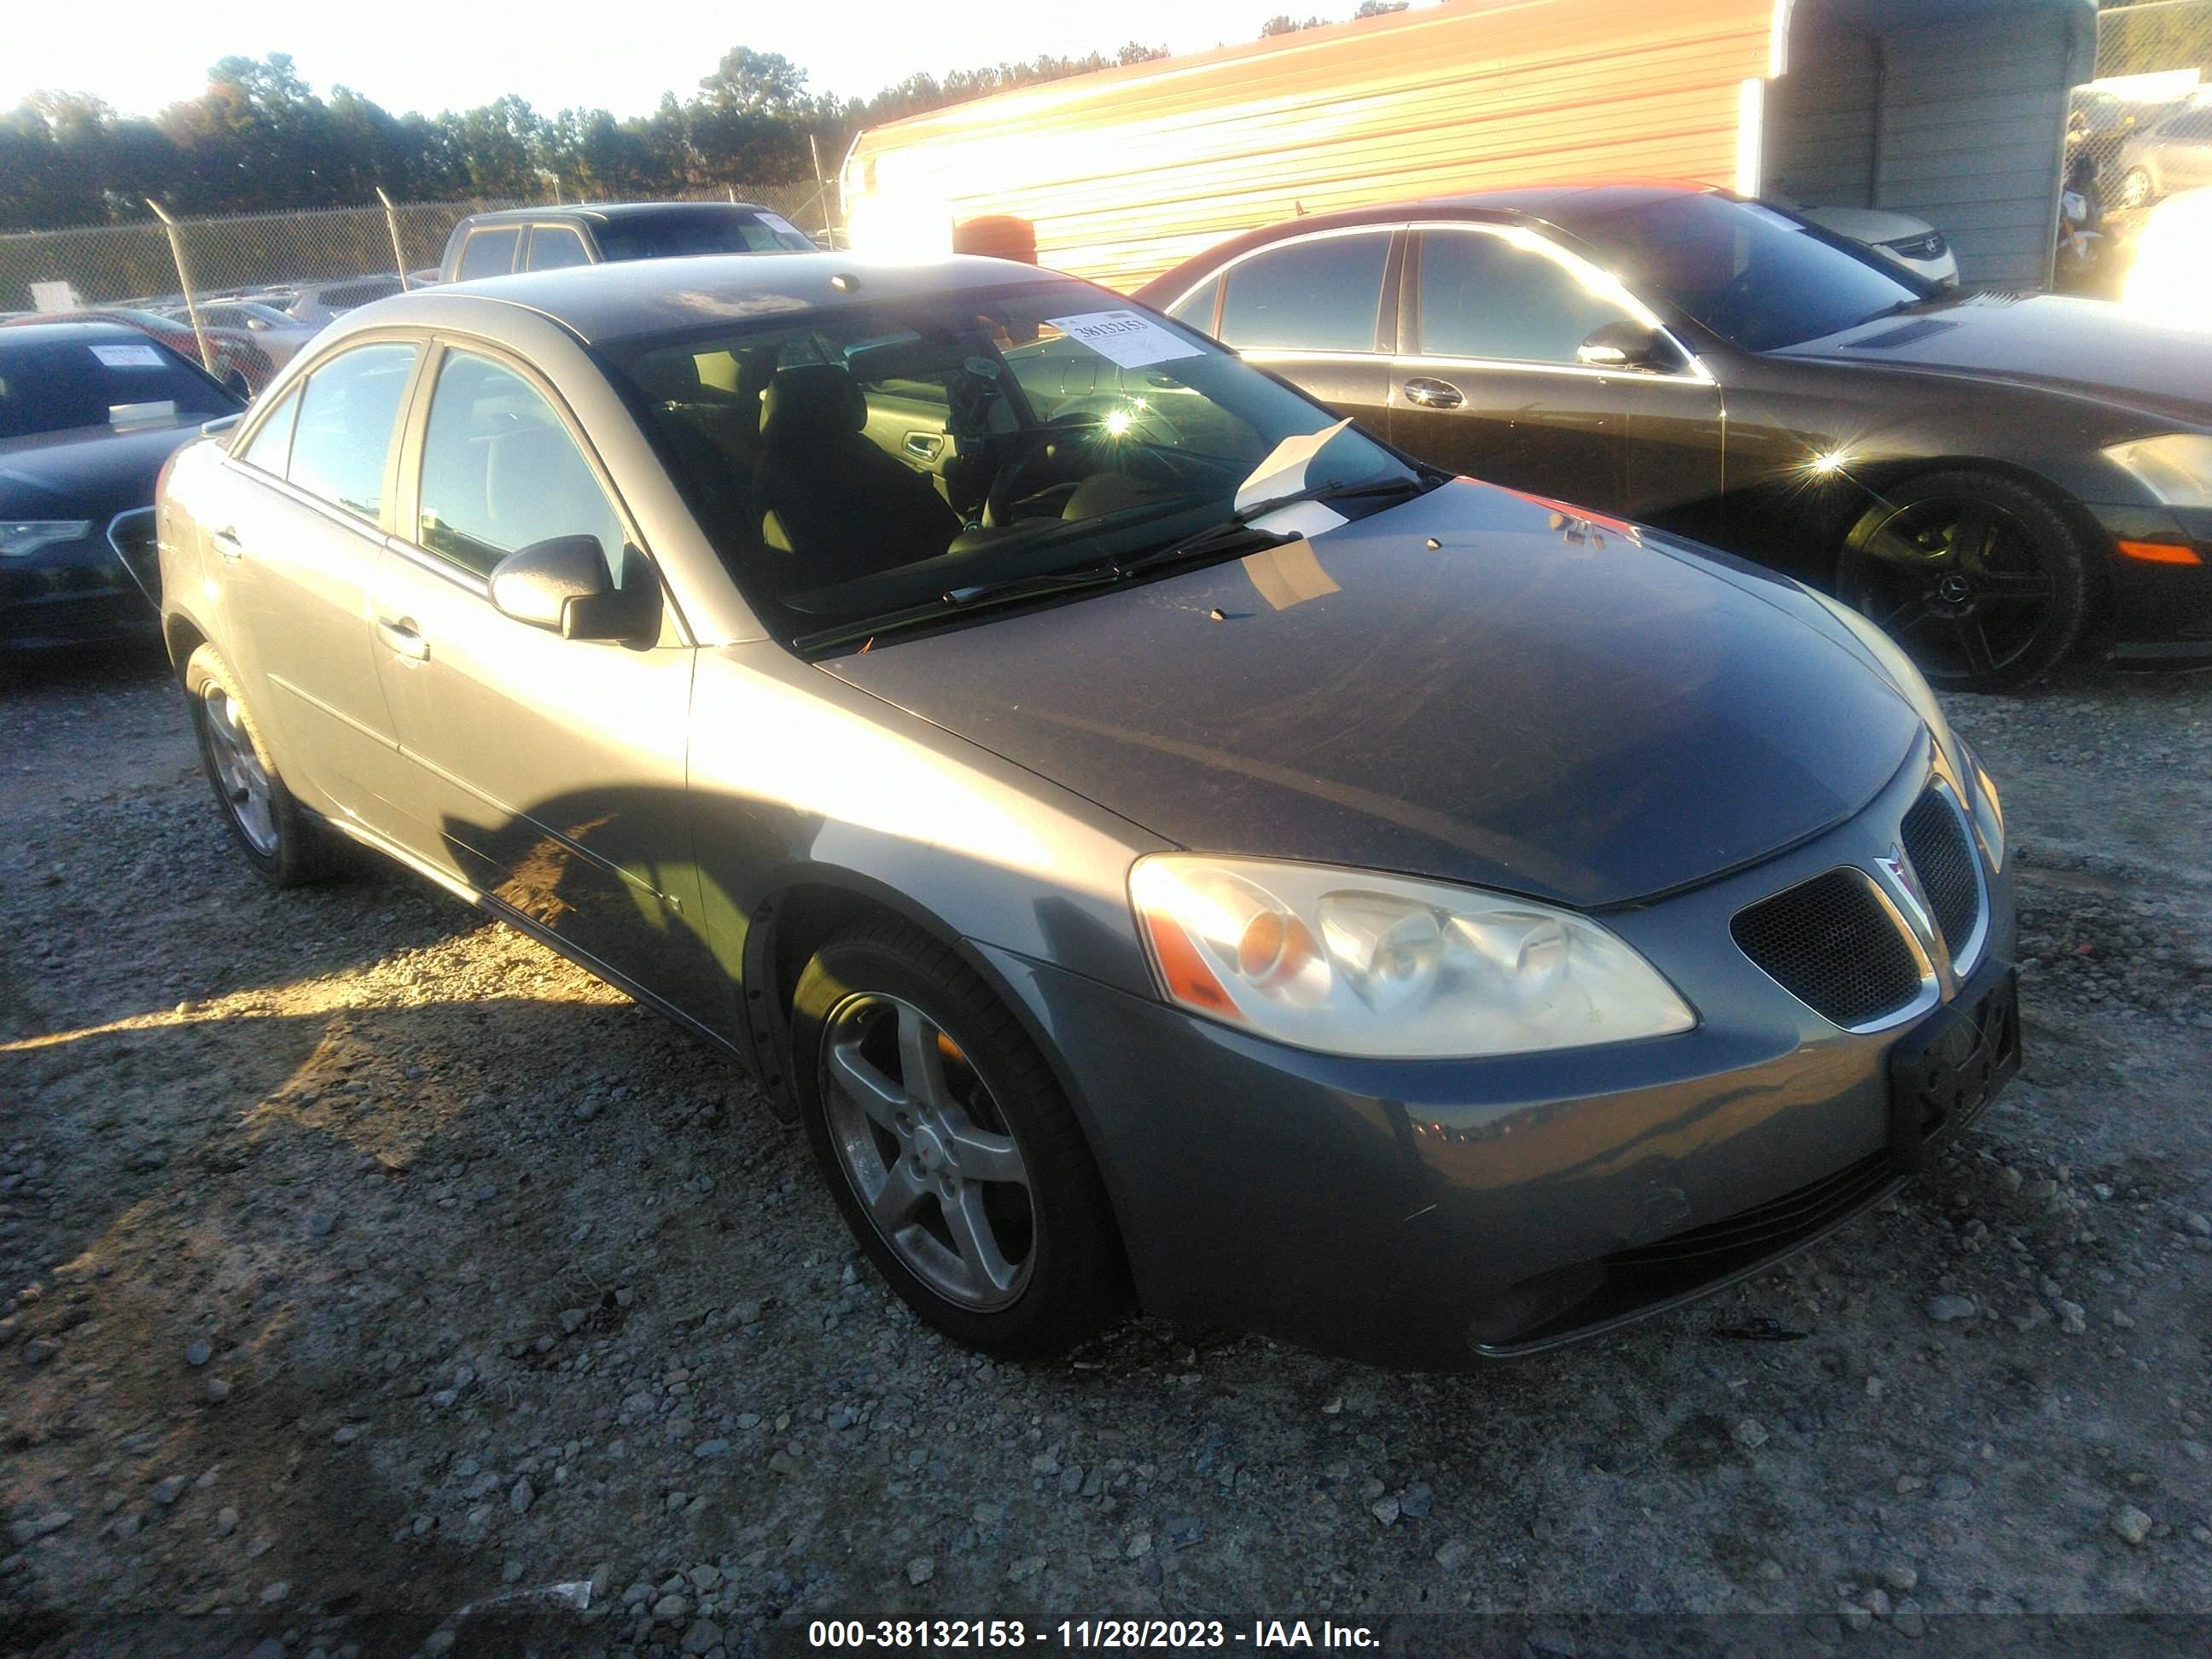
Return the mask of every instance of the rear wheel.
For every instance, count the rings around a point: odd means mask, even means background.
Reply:
[[[2151,201],[2154,189],[2154,182],[2146,169],[2137,167],[2130,168],[2123,176],[2114,198],[2115,204],[2123,209],[2131,210],[2142,208]]]
[[[825,945],[804,969],[793,1001],[793,1048],[805,1127],[823,1176],[852,1230],[892,1288],[927,1322],[967,1345],[1011,1358],[1047,1356],[1094,1334],[1119,1315],[1128,1301],[1125,1271],[1107,1199],[1083,1136],[1049,1069],[1007,1010],[949,950],[906,924],[887,919],[854,927]]]
[[[2088,606],[2090,560],[2082,539],[2064,516],[2044,497],[2008,477],[1962,471],[1924,475],[1891,489],[1861,517],[1846,538],[1838,572],[1838,595],[1898,640],[1932,684],[1945,690],[1999,692],[2024,684],[2054,665],[2075,643]]]
[[[325,830],[298,805],[276,770],[238,691],[230,669],[213,647],[204,643],[195,650],[186,665],[185,684],[204,767],[223,816],[248,862],[264,879],[278,888],[325,879],[337,867],[336,850]]]

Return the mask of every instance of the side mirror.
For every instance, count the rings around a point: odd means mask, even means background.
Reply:
[[[635,581],[617,589],[608,583],[606,562],[598,537],[572,534],[538,541],[507,555],[494,568],[489,581],[493,606],[510,618],[576,640],[647,643],[658,635],[662,603],[658,586],[642,571]]]
[[[1637,322],[1625,320],[1605,324],[1592,332],[1577,349],[1577,360],[1586,367],[1632,371],[1668,371],[1679,367],[1675,352],[1665,337],[1656,330]]]

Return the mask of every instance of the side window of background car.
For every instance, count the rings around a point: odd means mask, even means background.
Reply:
[[[457,276],[457,281],[508,273],[512,269],[522,228],[509,226],[472,230],[464,244]]]
[[[374,523],[379,520],[386,466],[396,419],[418,349],[411,343],[389,343],[362,346],[343,353],[315,369],[302,390],[287,473],[291,483]]]
[[[485,577],[508,552],[556,537],[588,535],[596,538],[617,586],[624,579],[624,534],[620,519],[564,423],[543,396],[520,375],[490,359],[457,350],[448,354],[438,371],[423,446],[418,544],[434,553]]]
[[[301,397],[296,391],[288,394],[274,411],[260,425],[249,443],[239,453],[240,460],[281,478],[286,475],[295,423]]]
[[[589,264],[589,255],[580,233],[572,227],[564,225],[539,225],[533,228],[527,259],[527,269],[535,271]]]
[[[1217,273],[1166,310],[1167,314],[1202,332],[1212,333],[1217,301],[1222,277]]]
[[[1390,234],[1386,229],[1348,234],[1316,236],[1261,252],[1227,270],[1219,337],[1234,347],[1373,351]]]
[[[1425,231],[1420,252],[1419,351],[1424,355],[1575,365],[1577,348],[1604,324],[1636,319],[1622,305],[1583,286],[1573,267],[1534,237],[1478,231]]]

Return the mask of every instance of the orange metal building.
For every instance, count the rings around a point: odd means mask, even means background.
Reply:
[[[1510,185],[1574,179],[1674,178],[1920,214],[1950,233],[1969,283],[2036,284],[2049,276],[2068,88],[2094,73],[2094,0],[1460,0],[1025,88],[862,132],[848,155],[840,182],[857,246],[886,251],[948,246],[954,227],[988,216],[1029,221],[1040,262],[1127,289],[1234,232],[1297,215]]]

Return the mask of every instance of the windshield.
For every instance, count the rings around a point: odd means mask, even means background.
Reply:
[[[116,429],[194,422],[234,413],[240,404],[223,389],[149,340],[125,339],[43,341],[0,337],[0,440],[105,425]]]
[[[1165,549],[1292,492],[1414,481],[1415,475],[1390,453],[1348,428],[1316,445],[1310,459],[1277,454],[1285,440],[1330,432],[1337,417],[1205,339],[1098,289],[1058,283],[820,312],[680,340],[629,343],[615,359],[699,514],[757,611],[785,638],[820,637],[849,623]]]
[[[678,214],[611,216],[594,228],[604,258],[611,261],[655,258],[737,253],[817,251],[809,238],[792,226],[780,228],[750,214]]]
[[[1727,341],[1751,351],[1768,350],[1832,334],[1931,297],[1932,291],[1872,263],[1880,256],[1855,254],[1817,229],[1774,209],[1714,193],[1675,195],[1604,215],[1568,216],[1569,226],[1609,258],[1627,285],[1658,294]]]

